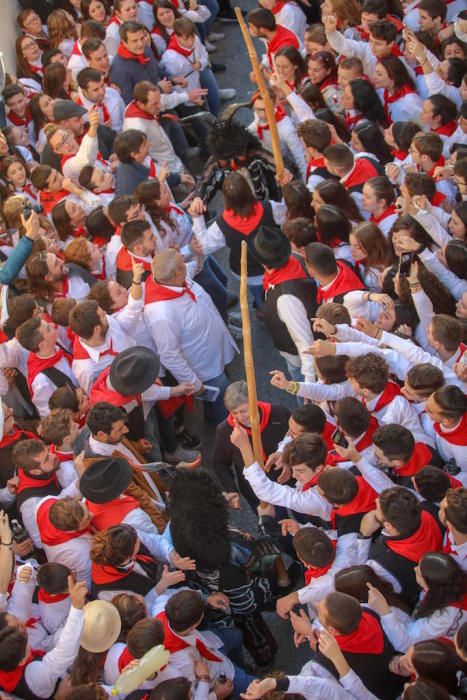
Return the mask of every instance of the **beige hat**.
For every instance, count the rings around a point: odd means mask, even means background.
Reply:
[[[100,600],[95,600],[85,605],[83,610],[84,614],[84,622],[80,640],[81,647],[90,652],[97,653],[107,651],[116,642],[121,630],[121,621],[119,613],[116,607],[109,602]]]

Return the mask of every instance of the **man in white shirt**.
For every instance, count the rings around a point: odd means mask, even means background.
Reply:
[[[118,92],[113,88],[105,86],[103,75],[98,71],[92,68],[86,68],[78,73],[79,97],[77,103],[89,110],[96,106],[98,107],[101,123],[117,132],[122,131],[125,107],[123,100]]]
[[[221,391],[215,400],[207,402],[207,415],[218,423],[228,415],[222,401],[223,393],[228,383],[224,368],[233,358],[237,348],[222,319],[209,296],[198,284],[186,278],[186,268],[182,256],[172,248],[159,253],[154,257],[152,265],[152,274],[145,283],[145,322],[155,342],[162,364],[172,373],[179,383],[187,381],[194,385],[196,393],[203,395],[206,385],[218,387]]]

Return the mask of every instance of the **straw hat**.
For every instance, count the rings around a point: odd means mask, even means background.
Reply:
[[[86,604],[83,609],[84,613],[84,622],[80,640],[81,647],[90,652],[97,653],[107,651],[116,642],[121,630],[121,621],[119,613],[116,607],[109,602],[101,600],[96,600]]]

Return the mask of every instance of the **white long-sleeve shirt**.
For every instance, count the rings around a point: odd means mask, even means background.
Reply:
[[[101,167],[100,161],[97,160],[98,150],[98,143],[97,136],[91,136],[86,132],[82,140],[77,153],[72,157],[67,159],[62,166],[63,175],[78,183],[79,174],[84,167],[88,165],[99,167]]]
[[[209,61],[209,57],[206,49],[201,42],[198,36],[196,36],[192,54],[188,57],[170,48],[166,49],[162,56],[161,62],[161,66],[164,67],[169,77],[181,76],[187,79],[188,85],[186,90],[190,91],[201,87],[200,80],[200,71],[205,69],[208,65]],[[193,69],[193,64],[197,62],[201,63],[199,70]],[[187,102],[188,105],[193,105],[193,102]]]
[[[403,625],[392,612],[386,615],[381,616],[381,623],[386,634],[396,650],[405,653],[409,647],[421,641],[446,637],[452,640],[458,630],[467,619],[467,612],[459,608],[448,606],[427,617],[419,618]]]
[[[41,417],[49,415],[50,411],[48,403],[51,395],[58,387],[42,371],[36,375],[31,385],[32,391],[32,400]],[[78,381],[67,359],[62,357],[53,367],[67,376],[75,386],[78,386]]]
[[[257,462],[243,469],[243,475],[247,480],[257,497],[264,502],[274,505],[279,505],[301,513],[318,516],[327,522],[330,518],[332,510],[332,505],[320,495],[314,487],[304,491],[299,488],[295,488],[273,482],[266,475]]]
[[[467,281],[459,278],[441,262],[436,253],[432,253],[425,249],[419,256],[425,265],[432,273],[436,275],[441,282],[449,291],[453,297],[457,300],[461,298],[463,294],[467,292]]]
[[[306,382],[312,382],[315,378],[315,371],[314,360],[312,356],[306,352],[314,340],[313,334],[307,314],[305,306],[299,298],[290,294],[283,294],[278,298],[276,306],[278,315],[280,319],[286,326],[291,338],[296,346],[299,358],[282,351],[279,353],[287,360],[294,364],[296,359],[300,361],[301,365],[301,370]]]
[[[111,122],[111,128],[117,132],[121,132],[123,127],[125,104],[120,94],[114,88],[106,87],[103,103],[108,112]],[[84,108],[88,110],[97,105],[90,101],[85,97],[81,88],[79,88],[79,97]],[[103,109],[102,105],[98,105],[101,118],[101,123],[104,124]]]
[[[302,179],[305,179],[306,169],[305,151],[291,118],[286,116],[276,122],[280,142],[284,153],[288,151],[301,175]],[[271,132],[267,126],[262,132],[258,132],[259,121],[256,113],[254,119],[248,126],[248,130],[255,135],[261,134],[260,140],[265,148],[272,152]],[[288,2],[286,6],[292,4]]]
[[[316,675],[307,675],[287,676],[289,681],[288,694],[299,694],[304,696],[308,700],[349,700],[349,698],[354,698],[358,700],[376,700],[376,698],[365,686],[357,674],[351,668],[346,675],[341,677],[338,681],[333,678],[321,678]]]

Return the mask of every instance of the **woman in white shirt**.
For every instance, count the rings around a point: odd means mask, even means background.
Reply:
[[[380,277],[383,270],[391,264],[392,260],[392,254],[388,241],[377,225],[371,222],[365,222],[360,224],[351,231],[349,237],[350,252],[357,272],[367,288],[372,291],[381,291]]]
[[[352,256],[349,244],[349,235],[352,225],[339,207],[325,204],[319,208],[315,219],[318,241],[332,248],[337,259],[343,259],[351,263],[353,262]]]

